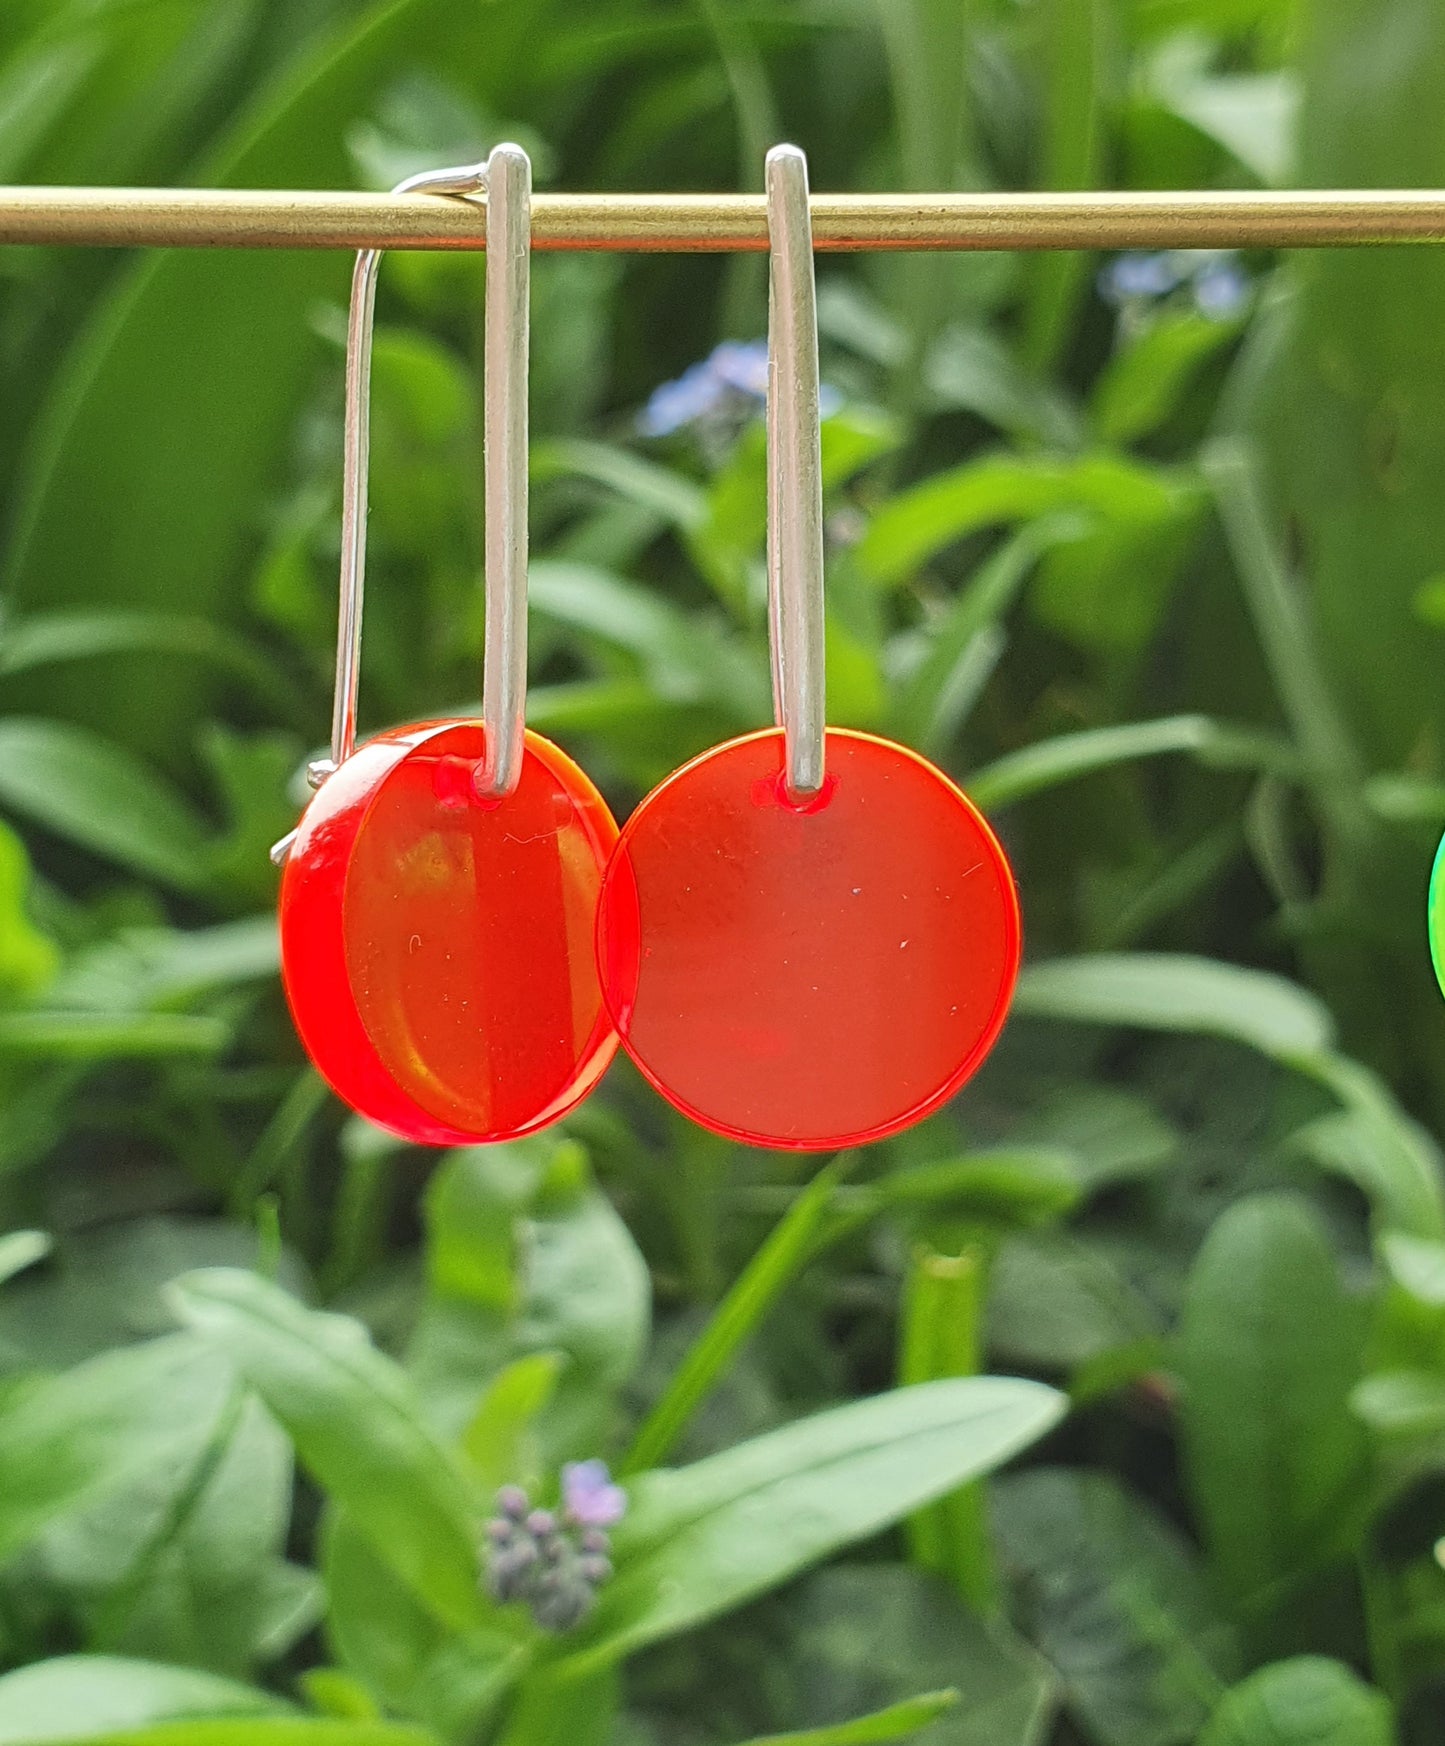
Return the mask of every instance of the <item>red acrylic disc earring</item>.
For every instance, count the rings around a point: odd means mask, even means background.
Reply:
[[[346,1102],[373,1121],[414,1142],[446,1145],[501,1140],[532,1132],[566,1113],[597,1083],[617,1042],[602,1001],[593,946],[597,900],[617,828],[599,792],[563,752],[525,728],[530,164],[519,146],[499,145],[484,165],[414,176],[398,190],[463,195],[486,189],[485,432],[486,638],[481,719],[410,724],[355,746],[365,545],[370,354],[378,253],[364,250],[356,260],[348,332],[340,617],[331,756],[307,773],[319,791],[273,857],[284,864],[279,904],[283,980],[296,1027],[318,1071]]]
[[[719,1134],[766,1146],[817,1151],[884,1138],[928,1116],[960,1089],[999,1035],[1017,974],[1022,934],[1010,865],[986,821],[958,787],[919,754],[869,734],[825,728],[822,522],[817,331],[806,161],[796,147],[777,146],[766,160],[770,250],[768,426],[769,615],[777,727],[720,745],[677,771],[647,797],[624,828],[607,873],[598,914],[598,958],[606,1002],[626,1050],[648,1080],[680,1111]]]

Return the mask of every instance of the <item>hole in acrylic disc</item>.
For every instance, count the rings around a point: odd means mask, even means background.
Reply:
[[[479,797],[475,784],[484,746],[481,724],[465,722],[412,732],[400,756],[389,756],[373,781],[332,880],[334,909],[320,920],[325,944],[308,943],[284,921],[287,887],[283,884],[283,952],[297,1025],[320,1070],[349,1103],[408,1137],[443,1144],[505,1139],[536,1130],[566,1113],[597,1083],[616,1047],[601,997],[592,943],[601,879],[617,830],[604,802],[582,772],[553,745],[528,733],[519,786],[501,801]],[[324,998],[297,997],[292,956],[304,957],[327,984]],[[372,742],[326,784],[314,808],[377,742]]]
[[[1018,903],[1008,861],[986,822],[963,793],[923,757],[890,742],[842,729],[827,733],[828,786],[818,801],[794,805],[782,785],[783,735],[775,729],[724,744],[679,770],[648,797],[626,825],[609,869],[598,914],[598,952],[605,997],[625,1048],[650,1082],[681,1111],[722,1135],[765,1146],[821,1150],[879,1139],[925,1117],[955,1093],[981,1062],[1002,1027],[1022,947]]]

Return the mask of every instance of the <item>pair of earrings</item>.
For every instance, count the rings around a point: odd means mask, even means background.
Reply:
[[[601,794],[564,752],[525,728],[530,163],[518,146],[498,145],[484,166],[412,177],[402,189],[458,195],[486,189],[485,645],[482,719],[407,725],[354,747],[364,555],[370,343],[378,254],[357,257],[348,334],[340,624],[331,756],[309,772],[318,791],[291,837],[278,846],[283,978],[297,1028],[319,1072],[351,1107],[407,1139],[441,1145],[499,1141],[535,1131],[571,1111],[599,1081],[620,1042],[645,1076],[681,1112],[724,1136],[764,1146],[816,1151],[887,1137],[938,1109],[976,1069],[1002,1027],[1021,955],[1018,904],[1009,864],[986,822],[955,784],[914,751],[863,733],[825,727],[822,509],[817,328],[806,159],[790,145],[769,153],[768,605],[776,727],[716,746],[674,773],[643,801],[620,834]]]

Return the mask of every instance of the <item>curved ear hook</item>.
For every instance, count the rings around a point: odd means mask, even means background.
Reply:
[[[486,189],[487,262],[484,331],[485,640],[483,701],[486,754],[477,792],[500,797],[512,791],[518,781],[523,745],[526,676],[527,480],[531,165],[522,147],[504,142],[482,164],[423,172],[403,180],[393,191],[467,195]],[[376,287],[381,250],[359,251],[352,276],[346,356],[339,612],[330,755],[307,766],[309,785],[318,789],[351,755],[355,747],[366,558],[371,369]],[[285,860],[294,832],[275,845],[270,856],[278,865]]]
[[[520,772],[526,677],[527,480],[531,166],[527,154],[514,143],[496,145],[484,164],[425,172],[403,181],[395,191],[467,195],[485,189],[487,259],[484,328],[485,639],[483,709],[487,754],[479,791],[499,797],[513,790]],[[315,786],[351,755],[355,741],[366,552],[371,361],[376,285],[381,251],[359,252],[354,272],[348,325],[339,626],[330,761],[311,767]]]
[[[825,734],[825,623],[818,339],[813,251],[806,157],[798,147],[783,144],[766,154],[765,177],[769,233],[769,352],[767,405],[769,630],[776,720],[785,736],[785,780],[790,795],[815,796],[823,786]]]

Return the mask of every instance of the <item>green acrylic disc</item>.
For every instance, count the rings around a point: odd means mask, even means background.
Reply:
[[[1427,904],[1427,921],[1430,949],[1436,977],[1445,992],[1445,839],[1443,837],[1434,861],[1430,880]]]

